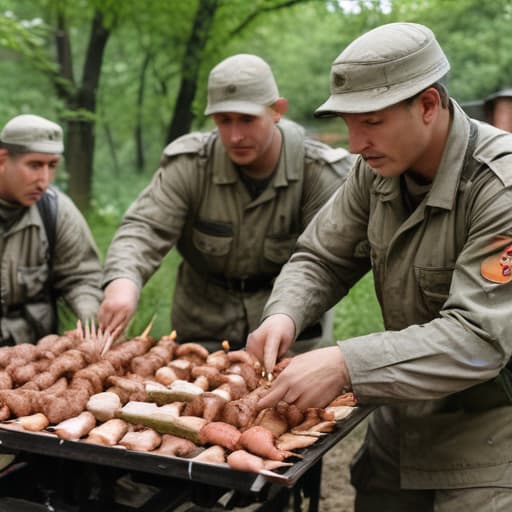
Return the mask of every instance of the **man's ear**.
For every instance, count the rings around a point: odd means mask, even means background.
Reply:
[[[423,110],[422,114],[425,121],[428,124],[432,122],[435,116],[441,107],[441,98],[439,93],[434,87],[430,87],[421,93],[420,97],[421,105]]]
[[[272,106],[272,110],[279,115],[276,116],[275,122],[278,122],[283,115],[285,114],[288,109],[288,100],[285,98],[281,97],[276,100],[276,101]]]

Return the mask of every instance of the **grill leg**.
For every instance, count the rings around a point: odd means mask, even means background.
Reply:
[[[301,478],[297,483],[293,490],[294,502],[294,512],[302,512],[302,504],[303,496],[309,499],[309,505],[308,512],[318,512],[321,492],[322,459],[321,459],[311,467]]]

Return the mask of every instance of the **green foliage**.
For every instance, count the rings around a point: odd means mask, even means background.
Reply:
[[[339,302],[335,309],[334,329],[335,339],[340,340],[363,335],[375,332],[379,332],[384,329],[381,311],[376,298],[373,286],[373,277],[370,272],[355,285],[346,297]]]

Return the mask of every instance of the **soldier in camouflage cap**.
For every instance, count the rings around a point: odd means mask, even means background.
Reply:
[[[372,29],[345,48],[331,66],[331,96],[316,112],[318,116],[340,116],[349,130],[349,150],[360,155],[344,185],[314,219],[297,242],[297,250],[278,277],[264,311],[264,322],[248,338],[247,349],[271,371],[279,354],[285,352],[302,326],[347,293],[371,268],[386,331],[340,341],[337,345],[298,355],[274,381],[272,391],[257,404],[260,408],[271,407],[281,400],[303,408],[324,406],[344,390],[352,390],[361,404],[381,406],[372,414],[365,443],[352,464],[352,482],[357,491],[355,511],[407,511],[512,510],[512,373],[510,359],[512,352],[512,215],[512,135],[494,127],[469,119],[448,93],[443,80],[450,65],[430,28],[412,23],[392,23]]]
[[[42,117],[34,115],[19,115],[7,122],[0,133],[0,256],[2,271],[0,278],[1,297],[0,304],[0,346],[26,342],[36,343],[43,335],[57,332],[56,298],[62,297],[77,316],[83,320],[95,317],[102,296],[101,287],[101,268],[96,248],[89,229],[82,215],[68,197],[50,185],[64,149],[62,129],[59,125]]]
[[[335,149],[306,138],[301,127],[282,118],[287,109],[287,100],[280,95],[270,66],[257,55],[239,54],[225,59],[211,70],[208,81],[208,101],[205,114],[212,117],[217,130],[201,133],[195,132],[175,140],[164,149],[160,167],[151,183],[130,208],[108,251],[105,269],[105,299],[98,314],[101,324],[118,333],[122,332],[134,313],[140,291],[170,249],[176,246],[183,258],[176,281],[172,313],[172,327],[177,330],[178,341],[198,341],[213,349],[219,349],[221,340],[228,339],[233,348],[243,348],[248,331],[256,327],[274,279],[291,253],[297,237],[319,208],[341,184],[353,160],[344,149]],[[319,323],[315,318],[307,336],[314,339]]]

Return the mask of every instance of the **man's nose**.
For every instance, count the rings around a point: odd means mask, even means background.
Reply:
[[[230,137],[232,142],[238,142],[242,140],[244,136],[243,131],[241,127],[238,123],[233,123],[231,130]]]
[[[354,154],[363,153],[365,149],[369,146],[368,138],[364,130],[359,129],[355,127],[351,126],[348,131],[349,139],[349,151]]]
[[[49,185],[53,177],[53,168],[52,168],[48,165],[43,165],[40,170],[39,174],[38,175],[38,182],[42,187],[47,188]]]

